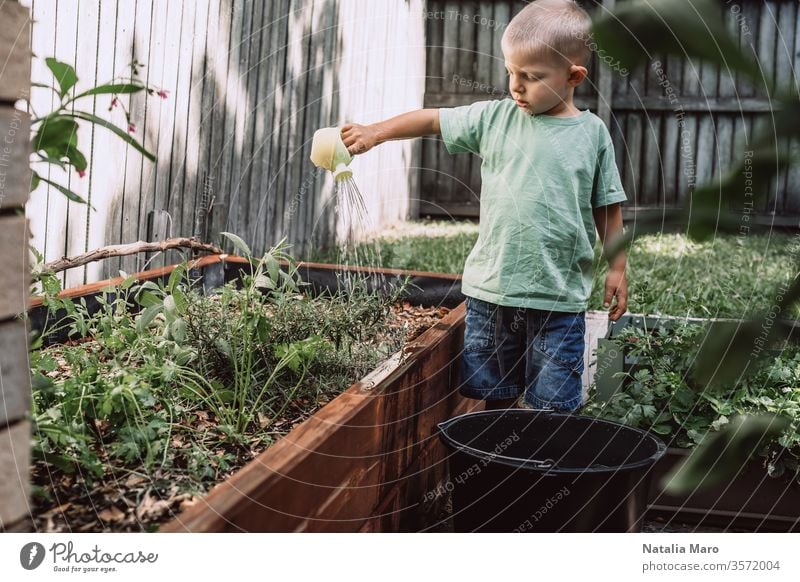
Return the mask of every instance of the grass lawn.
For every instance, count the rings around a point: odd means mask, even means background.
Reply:
[[[742,238],[724,235],[703,243],[694,243],[681,234],[648,235],[638,238],[628,255],[629,312],[699,317],[744,317],[753,312],[769,309],[780,286],[791,281],[798,272],[796,259],[800,245],[800,238],[779,232],[767,235],[752,235]],[[478,225],[472,222],[432,221],[413,221],[385,230],[379,237],[361,245],[348,261],[387,267],[449,273],[462,273],[465,260],[478,237]],[[595,276],[588,309],[601,309],[606,266],[599,263],[600,247],[599,240],[595,250],[596,261]],[[322,252],[308,259],[327,262],[345,262],[334,252]],[[792,314],[800,319],[800,308],[795,307]]]

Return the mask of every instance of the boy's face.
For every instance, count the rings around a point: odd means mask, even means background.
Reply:
[[[541,58],[534,58],[511,51],[504,51],[505,65],[509,79],[509,89],[515,101],[520,108],[531,114],[545,114],[554,115],[567,111],[572,105],[572,90],[583,80],[587,72],[586,68],[578,65],[560,64],[555,59]]]

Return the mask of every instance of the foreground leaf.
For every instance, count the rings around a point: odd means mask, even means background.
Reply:
[[[45,59],[46,64],[53,74],[60,87],[59,95],[63,98],[76,83],[78,80],[75,70],[71,65],[61,62],[54,58],[50,57]]]
[[[697,58],[717,64],[723,68],[742,72],[758,83],[762,81],[759,65],[754,57],[745,54],[740,50],[738,41],[732,38],[726,26],[723,9],[720,3],[712,0],[637,0],[619,4],[612,12],[603,14],[594,24],[593,33],[604,50],[626,67],[630,69],[653,58],[656,54],[672,54],[684,58]]]
[[[663,479],[661,485],[666,493],[676,495],[684,495],[727,482],[734,478],[748,460],[756,455],[765,444],[781,435],[790,425],[789,419],[784,416],[768,414],[738,416],[733,419],[718,432],[708,433],[702,442],[682,464]]]
[[[221,232],[220,234],[228,238],[237,250],[241,252],[245,257],[251,257],[252,253],[250,248],[244,241],[244,240],[237,235],[229,232]]]

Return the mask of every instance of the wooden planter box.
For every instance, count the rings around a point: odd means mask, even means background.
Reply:
[[[743,320],[724,318],[697,318],[691,317],[657,316],[638,314],[625,314],[616,321],[609,321],[606,336],[597,340],[597,371],[595,377],[598,397],[605,402],[615,393],[624,388],[625,378],[621,377],[613,378],[615,372],[632,372],[639,367],[647,364],[636,356],[619,352],[611,339],[617,338],[625,327],[631,326],[641,329],[670,329],[679,322],[687,322],[701,324],[706,324],[713,321],[722,322],[738,323]],[[767,354],[776,356],[780,354],[780,350],[765,350]]]
[[[661,479],[690,454],[690,450],[669,446],[666,453],[653,469],[648,501],[648,518],[661,517],[704,526],[746,529],[752,531],[800,531],[800,485],[788,478],[771,478],[761,464],[761,459],[752,459],[745,464],[740,472],[730,483],[686,496],[675,496],[664,493],[660,486]],[[647,329],[670,328],[678,322],[706,323],[710,321],[727,321],[737,323],[737,319],[723,319],[683,318],[667,316],[646,316],[639,314],[626,314],[615,322],[610,322],[605,338],[598,339],[597,373],[596,377],[598,394],[601,399],[606,400],[619,390],[624,390],[624,378],[612,378],[614,372],[631,372],[647,363],[637,357],[615,351],[611,340],[619,335],[622,329],[629,325]],[[770,354],[777,356],[780,350],[768,350]]]
[[[760,459],[750,459],[729,483],[684,496],[667,495],[660,487],[660,481],[674,467],[690,454],[689,450],[670,447],[653,469],[648,499],[648,519],[659,517],[676,521],[720,528],[738,528],[750,531],[793,532],[800,531],[800,484],[787,477],[770,478]]]
[[[362,531],[420,531],[436,523],[443,511],[444,496],[425,496],[447,481],[447,452],[436,435],[436,423],[483,405],[461,397],[457,391],[465,312],[459,276],[385,269],[368,269],[372,279],[379,286],[408,274],[420,289],[416,297],[435,297],[440,304],[456,306],[448,315],[316,413],[228,479],[214,487],[206,496],[159,529],[166,532],[208,532],[231,531],[268,532],[319,531],[343,532]],[[238,257],[208,256],[197,261],[193,268],[203,272],[202,285],[215,286],[233,278],[246,261]],[[300,273],[318,289],[335,281],[336,265],[301,263]],[[64,296],[89,298],[120,278],[64,291]],[[141,280],[167,277],[174,266],[136,274]],[[44,314],[34,309],[31,313],[34,322]]]

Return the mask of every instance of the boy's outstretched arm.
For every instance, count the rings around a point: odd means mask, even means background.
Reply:
[[[625,271],[626,267],[626,254],[623,249],[609,261],[609,268],[605,283],[604,298],[604,307],[608,307],[611,303],[612,298],[616,295],[616,304],[612,306],[609,312],[609,319],[614,322],[621,317],[627,309],[627,301],[628,295]],[[622,233],[623,226],[621,204],[615,203],[593,209],[595,224],[604,249],[608,247],[609,243],[618,235]]]
[[[439,108],[427,108],[404,113],[383,121],[368,125],[362,125],[350,123],[342,126],[342,138],[345,145],[351,155],[361,154],[382,143],[390,140],[405,139],[440,133]]]

